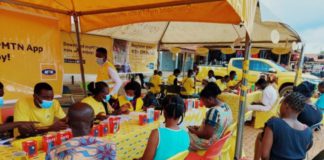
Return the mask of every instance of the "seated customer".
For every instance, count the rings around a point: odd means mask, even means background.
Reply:
[[[62,109],[58,101],[54,99],[54,93],[52,88],[49,84],[41,82],[35,85],[34,89],[34,93],[33,97],[22,98],[18,100],[15,106],[14,111],[14,122],[24,121],[35,122],[40,122],[35,125],[35,129],[33,129],[22,127],[18,127],[21,136],[30,136],[51,131],[56,131],[63,130],[67,128],[67,124],[65,122],[65,114]],[[55,119],[59,119],[56,122]]]
[[[277,160],[300,160],[305,159],[307,150],[311,147],[312,143],[312,130],[306,125],[299,122],[297,118],[304,108],[306,99],[301,93],[293,92],[286,97],[283,101],[280,108],[280,118],[272,118],[266,123],[265,128],[263,134],[259,134],[259,135],[256,141],[255,151],[255,155],[254,159],[258,160],[261,158],[266,160],[270,159]]]
[[[27,128],[29,130],[34,130],[35,128],[34,124],[38,122],[25,122],[21,121],[19,122],[3,123],[3,125],[1,121],[0,126],[0,136],[4,133],[8,131],[13,130],[15,128],[21,127],[22,128]],[[0,109],[4,104],[4,99],[3,101],[4,91],[4,87],[2,83],[0,81]],[[1,120],[1,109],[0,111],[0,122]]]
[[[271,110],[271,109],[276,102],[278,98],[279,97],[277,92],[273,85],[269,84],[264,78],[260,78],[255,84],[255,85],[257,88],[262,90],[262,98],[260,102],[253,102],[252,105],[248,106],[247,108],[248,110],[259,111],[267,111]]]
[[[113,112],[113,108],[110,106],[109,101],[111,97],[111,96],[109,93],[109,89],[108,85],[104,82],[92,82],[87,85],[88,90],[92,93],[92,95],[87,97],[82,100],[82,102],[87,104],[91,106],[93,108],[96,119],[101,120],[103,120],[107,118],[107,113],[111,113]],[[103,103],[106,103],[107,105],[107,112],[106,109]]]
[[[178,96],[166,96],[162,103],[163,111],[165,119],[165,128],[159,127],[158,129],[154,129],[151,133],[142,160],[165,160],[181,152],[188,150],[189,148],[190,141],[188,133],[184,129],[180,129],[178,125],[181,124],[184,117],[185,109],[184,103],[182,99]]]
[[[195,86],[193,74],[193,70],[189,69],[191,70],[188,70],[188,76],[183,79],[182,84],[182,91],[180,92],[182,97],[185,98],[199,97],[198,96],[193,94],[195,94]]]
[[[318,108],[318,107],[313,104],[312,105],[311,98],[313,96],[315,89],[315,84],[313,84],[307,81],[306,81],[304,82],[303,82],[295,88],[294,89],[295,92],[298,92],[305,96],[307,99],[305,105],[304,110],[299,114],[298,119],[301,123],[308,125],[310,127],[322,121],[323,116],[321,111]]]
[[[157,71],[157,73],[153,75],[151,79],[150,78],[150,83],[153,85],[150,89],[151,93],[156,94],[160,93],[161,91],[160,85],[162,84],[162,73],[161,71]]]
[[[113,107],[115,111],[116,114],[127,114],[131,111],[141,111],[143,106],[143,101],[141,97],[141,87],[139,83],[133,80],[132,80],[126,84],[124,88],[126,95],[124,96],[119,96],[117,100],[113,105]]]
[[[172,72],[174,73],[168,77],[167,85],[171,85],[169,86],[174,85],[178,85],[178,83],[180,83],[177,78],[180,74],[182,72],[178,69],[176,69]]]
[[[217,97],[221,92],[218,86],[214,83],[208,83],[206,87],[202,91],[200,94],[200,98],[204,105],[209,109],[206,114],[205,120],[201,126],[192,126],[188,127],[190,135],[191,142],[190,147],[191,150],[205,150],[209,148],[215,141],[221,138],[227,127],[231,124],[233,119],[232,116],[232,112],[228,105],[218,100]]]
[[[67,119],[69,125],[72,131],[74,138],[62,143],[61,145],[57,146],[51,151],[49,155],[49,159],[98,159],[116,159],[116,148],[114,144],[102,139],[88,136],[92,128],[93,123],[95,118],[94,115],[94,110],[88,104],[84,103],[77,103],[70,107],[68,112]]]
[[[227,84],[229,81],[229,76],[227,75],[222,78],[217,80],[216,79],[216,83],[218,87],[219,87],[222,92],[225,91],[227,91],[228,90],[227,85]]]
[[[318,99],[315,104],[321,111],[323,115],[324,113],[324,81],[323,81],[321,82],[320,82],[318,86],[318,90],[320,94]]]
[[[238,88],[239,88],[240,84],[241,86],[241,81],[238,81],[238,79],[237,75],[235,71],[231,71],[229,77],[230,79],[228,83],[227,84],[227,88],[234,90]]]
[[[216,80],[215,75],[214,76],[214,71],[213,70],[209,70],[208,73],[208,77],[205,79],[209,82],[214,82],[215,84]]]

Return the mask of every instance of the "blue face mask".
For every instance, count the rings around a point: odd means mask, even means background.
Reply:
[[[131,101],[135,98],[127,95],[126,94],[126,99],[129,101]]]
[[[108,103],[111,97],[111,95],[106,95],[106,96],[104,100],[105,103]]]
[[[40,105],[43,109],[47,109],[51,108],[52,104],[53,106],[53,101],[42,100],[41,104]]]
[[[235,74],[234,80],[238,80],[238,76],[236,75]]]
[[[0,97],[0,106],[1,108],[4,104],[4,100],[3,97]]]

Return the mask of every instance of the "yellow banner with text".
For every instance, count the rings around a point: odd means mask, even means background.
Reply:
[[[0,21],[4,23],[0,27],[0,82],[4,83],[5,93],[4,98],[6,102],[28,95],[32,95],[34,86],[37,82],[47,82],[53,87],[55,95],[60,95],[62,91],[63,76],[62,78],[63,70],[63,58],[60,52],[61,45],[60,42],[60,33],[57,20],[53,18],[49,17],[40,16],[19,11],[0,8]]]
[[[108,52],[108,61],[112,61],[113,58],[112,53],[112,39],[108,37],[98,36],[85,34],[81,34],[80,38],[81,40],[81,47],[83,59],[85,74],[96,74],[98,69],[98,65],[96,63],[96,56],[95,58],[96,49],[100,47],[106,48]],[[64,73],[67,74],[80,74],[79,56],[77,51],[77,47],[76,34],[74,33],[69,33],[63,32],[61,33],[62,41],[62,50],[64,57]]]

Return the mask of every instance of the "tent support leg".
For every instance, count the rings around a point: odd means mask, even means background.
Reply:
[[[298,83],[298,80],[302,74],[303,67],[304,61],[304,50],[305,44],[303,43],[301,50],[300,57],[299,59],[297,68],[295,77],[294,86],[296,87]]]
[[[73,19],[74,21],[77,41],[77,49],[79,57],[79,62],[80,66],[81,76],[83,91],[84,96],[87,96],[86,89],[85,79],[84,70],[82,54],[81,48],[80,35],[79,25],[78,16],[75,14],[73,14]]]
[[[246,103],[245,103],[247,95],[247,89],[248,81],[246,77],[247,74],[249,69],[249,62],[251,43],[250,38],[247,32],[246,33],[245,48],[245,52],[243,66],[243,73],[241,89],[240,94],[239,112],[238,116],[237,133],[237,134],[235,150],[235,160],[236,160],[240,159],[242,155],[243,141],[243,129],[244,125],[245,113]]]

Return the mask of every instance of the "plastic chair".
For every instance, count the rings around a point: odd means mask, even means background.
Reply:
[[[255,117],[254,128],[259,129],[259,128],[263,128],[265,123],[272,117],[277,116],[278,116],[278,112],[280,107],[280,103],[279,103],[281,99],[279,97],[276,102],[272,108],[271,110],[267,111],[256,111],[255,113]]]
[[[186,156],[187,157],[189,153],[189,151],[187,150],[182,152],[181,152],[168,159],[169,160],[184,160]]]
[[[221,155],[223,147],[228,139],[230,138],[232,133],[231,132],[227,132],[222,138],[212,144],[204,154],[205,155],[201,156],[198,154],[194,152],[190,152],[186,158],[184,159],[187,160],[212,160],[217,157]]]

